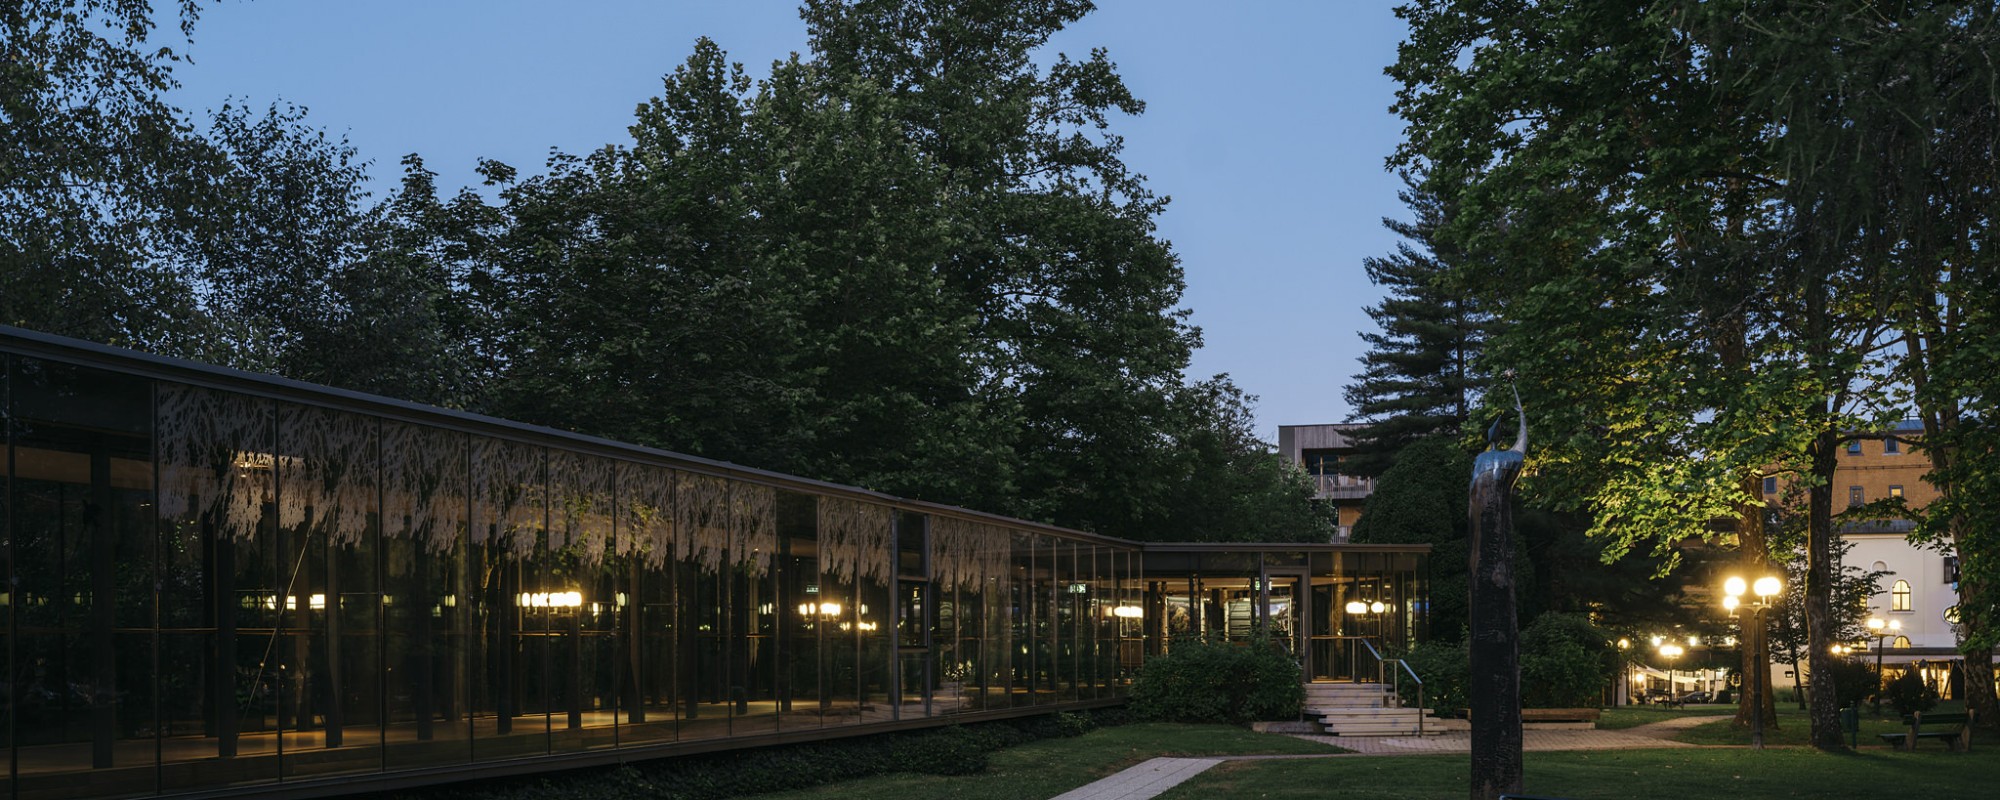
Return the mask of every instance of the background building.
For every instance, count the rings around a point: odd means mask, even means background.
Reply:
[[[1843,566],[1884,573],[1870,602],[1869,615],[1884,620],[1883,635],[1856,644],[1855,656],[1874,664],[1879,657],[1888,673],[1911,667],[1926,669],[1926,675],[1949,694],[1949,663],[1962,659],[1952,612],[1958,602],[1958,562],[1953,552],[1915,545],[1907,539],[1915,522],[1890,514],[1881,518],[1838,520],[1836,534],[1852,545],[1843,562]],[[1911,508],[1922,508],[1937,498],[1936,491],[1923,477],[1932,468],[1928,457],[1911,443],[1921,438],[1923,429],[1920,421],[1906,420],[1888,431],[1860,436],[1840,450],[1832,484],[1835,513],[1890,499],[1900,499]],[[1763,487],[1767,503],[1786,503],[1791,482],[1781,477],[1766,477]]]
[[[1348,474],[1343,470],[1344,460],[1356,450],[1354,434],[1365,426],[1358,424],[1317,424],[1279,426],[1279,448],[1281,456],[1289,463],[1297,465],[1311,475],[1316,487],[1315,498],[1333,506],[1337,512],[1336,542],[1349,541],[1353,527],[1359,519],[1367,498],[1374,491],[1375,479]]]

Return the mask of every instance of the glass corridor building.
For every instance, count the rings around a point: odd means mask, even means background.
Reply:
[[[332,794],[1118,703],[1143,658],[1190,632],[1243,638],[1268,625],[1318,680],[1357,676],[1354,643],[1405,644],[1423,635],[1425,547],[1140,544],[488,418],[178,361],[0,327],[0,576],[4,796],[24,798]]]

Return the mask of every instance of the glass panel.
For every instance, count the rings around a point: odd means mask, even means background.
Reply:
[[[615,747],[618,741],[616,681],[618,614],[616,578],[619,544],[613,521],[613,490],[617,465],[613,460],[552,448],[549,457],[550,524],[544,588],[547,597],[530,592],[523,613],[540,621],[543,637],[547,670],[545,693],[552,728],[551,749],[557,752]]]
[[[380,604],[373,588],[378,490],[377,424],[372,418],[283,403],[278,408],[277,492],[278,524],[275,548],[286,575],[281,603],[282,631],[271,648],[279,663],[274,673],[279,689],[279,728],[284,737],[282,771],[286,778],[380,770],[382,755],[380,732],[366,727],[380,706],[372,688],[377,664],[372,633]]]
[[[727,603],[731,541],[728,486],[724,478],[680,472],[677,481],[675,547],[679,564],[676,582],[680,630],[676,679],[682,698],[679,738],[688,739],[728,737],[731,712],[727,634],[729,622]]]
[[[938,608],[933,646],[941,648],[936,675],[940,688],[932,702],[951,710],[970,710],[1007,706],[1010,624],[1007,600],[1012,553],[1012,534],[1002,527],[935,515],[929,518],[930,562]]]
[[[127,796],[155,790],[154,550],[151,385],[140,379],[84,368],[19,357],[11,378],[10,533],[14,568],[9,599],[15,613],[11,689],[19,767],[18,791],[44,797]]]
[[[1033,705],[1034,692],[1038,687],[1033,661],[1042,648],[1035,629],[1038,610],[1035,595],[1038,583],[1035,570],[1035,541],[1033,535],[1015,530],[1011,535],[1012,580],[1007,598],[1007,687],[1009,691],[1008,706]]]
[[[10,633],[14,628],[14,602],[17,598],[11,582],[13,573],[12,496],[13,453],[12,449],[13,423],[9,387],[13,356],[0,352],[0,576],[9,580],[9,586],[0,588],[0,595],[6,602],[0,604],[0,652],[13,653],[17,639]],[[0,692],[0,746],[8,755],[7,764],[0,767],[0,792],[12,798],[14,790],[14,730],[18,703],[13,688],[20,686],[11,659],[7,663],[6,690]]]
[[[1055,627],[1052,645],[1057,656],[1053,665],[1058,700],[1066,702],[1078,700],[1083,695],[1080,689],[1081,664],[1085,656],[1086,646],[1081,609],[1090,587],[1081,570],[1080,545],[1067,540],[1055,539],[1051,541],[1055,564]]]
[[[780,692],[781,728],[788,730],[817,728],[824,724],[830,699],[821,693],[823,672],[819,602],[821,593],[818,554],[819,550],[815,497],[791,492],[778,492],[776,503],[780,552],[779,569],[782,587],[778,602],[782,635],[780,648],[784,682]]]
[[[889,591],[893,561],[894,526],[889,508],[844,498],[820,497],[817,509],[823,591],[821,619],[822,643],[830,668],[824,684],[838,711],[844,700],[853,716],[829,720],[829,724],[893,719],[889,695],[891,671],[892,601]]]
[[[776,593],[778,582],[772,572],[777,546],[774,490],[765,486],[732,481],[729,493],[733,536],[728,614],[728,647],[730,655],[730,696],[733,716],[732,736],[767,734],[778,731],[778,658]]]
[[[163,687],[160,787],[165,790],[257,783],[278,778],[277,742],[268,725],[278,684],[269,670],[280,599],[272,589],[270,556],[275,545],[274,418],[269,401],[163,382],[157,388],[160,550],[165,567],[161,575],[160,624],[168,630],[161,642]]]
[[[676,474],[671,470],[646,465],[620,464],[618,470],[617,506],[623,582],[610,599],[620,612],[624,676],[620,743],[627,745],[672,741],[677,735],[674,676],[675,658],[674,550]]]
[[[381,426],[383,534],[380,539],[383,696],[384,765],[390,769],[464,763],[472,759],[470,632],[475,610],[483,615],[489,596],[471,585],[472,559],[484,556],[485,548],[471,548],[469,530],[473,498],[468,436],[424,426],[385,422]]]
[[[469,588],[477,589],[470,613],[470,706],[474,757],[478,760],[494,760],[546,753],[549,749],[548,646],[551,592],[563,592],[550,586],[544,567],[548,520],[545,448],[501,440],[476,437],[471,441],[472,509],[467,559]]]
[[[1119,561],[1123,566],[1119,579],[1121,603],[1117,610],[1119,647],[1118,652],[1118,678],[1121,686],[1128,685],[1148,654],[1149,639],[1157,641],[1161,605],[1148,602],[1142,578],[1143,573],[1140,553],[1128,551],[1119,555]]]

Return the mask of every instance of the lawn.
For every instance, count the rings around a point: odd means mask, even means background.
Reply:
[[[1850,755],[1830,755],[1807,749],[1637,750],[1525,754],[1526,793],[1544,797],[1651,800],[1655,798],[1724,797],[1736,800],[1771,798],[1875,798],[1905,794],[1920,787],[1923,796],[1988,797],[2000,782],[2000,760],[1976,750],[1970,755],[1946,753],[1941,749],[1913,754],[1876,750]],[[1216,797],[1377,799],[1381,798],[1465,798],[1468,788],[1468,758],[1463,755],[1227,762],[1162,795],[1160,800],[1199,800]]]
[[[1043,740],[995,752],[985,774],[957,777],[899,774],[834,784],[807,790],[761,795],[759,800],[849,800],[859,796],[874,800],[926,800],[945,796],[968,799],[1019,800],[1052,797],[1156,756],[1242,755],[1247,754],[1333,754],[1344,750],[1282,735],[1262,734],[1231,726],[1146,723],[1098,729],[1075,738]]]
[[[1679,717],[1733,715],[1736,707],[1732,704],[1715,704],[1711,705],[1697,705],[1674,708],[1658,705],[1623,706],[1603,709],[1597,725],[1598,729],[1625,729]]]
[[[1805,712],[1790,704],[1779,704],[1778,709],[1778,727],[1765,729],[1766,746],[1806,746],[1809,741],[1809,727]],[[1708,745],[1748,745],[1751,738],[1749,730],[1732,730],[1729,718],[1699,725],[1678,732],[1672,737],[1678,741]],[[1861,748],[1886,748],[1876,734],[1907,731],[1898,714],[1886,707],[1878,718],[1864,705],[1860,718],[1859,736],[1847,740],[1856,741]],[[1976,732],[1974,754],[1985,748],[2000,746],[2000,737],[1987,732]],[[1934,709],[1934,713],[1963,713],[1963,702],[1946,701]],[[1944,750],[1944,743],[1932,740],[1927,740],[1919,743],[1924,750]]]

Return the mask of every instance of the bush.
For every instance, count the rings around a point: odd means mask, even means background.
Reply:
[[[1455,716],[1459,710],[1469,707],[1468,686],[1468,654],[1463,641],[1452,644],[1427,642],[1417,645],[1402,656],[1414,673],[1422,680],[1426,704],[1442,716]],[[1413,707],[1417,706],[1417,689],[1415,685],[1404,682],[1401,688],[1404,706]]]
[[[1130,693],[1130,709],[1140,719],[1205,723],[1238,723],[1256,720],[1296,719],[1304,699],[1300,667],[1293,657],[1268,638],[1260,635],[1246,645],[1233,644],[1218,637],[1177,639],[1166,654],[1148,659],[1135,678]]]
[[[1836,658],[1831,660],[1830,668],[1826,670],[1831,681],[1837,706],[1844,707],[1860,703],[1876,693],[1879,684],[1877,674],[1872,666],[1861,660]],[[1816,691],[1826,682],[1814,677],[1812,689]]]
[[[989,752],[1045,738],[1075,736],[1099,726],[1123,724],[1130,715],[1119,708],[1066,712],[957,726],[659,759],[607,769],[585,769],[543,776],[508,778],[410,790],[390,796],[399,800],[528,800],[549,797],[582,798],[586,800],[709,800],[800,788],[863,777],[893,773],[960,775],[984,771]]]
[[[1617,655],[1605,633],[1581,614],[1545,613],[1536,619],[1521,635],[1520,676],[1523,706],[1535,708],[1571,708],[1600,706],[1603,690],[1618,672]]]
[[[1937,692],[1922,678],[1918,671],[1912,668],[1905,668],[1895,680],[1889,682],[1884,691],[1885,698],[1899,714],[1907,715],[1919,712],[1927,711],[1936,706],[1939,700]]]

